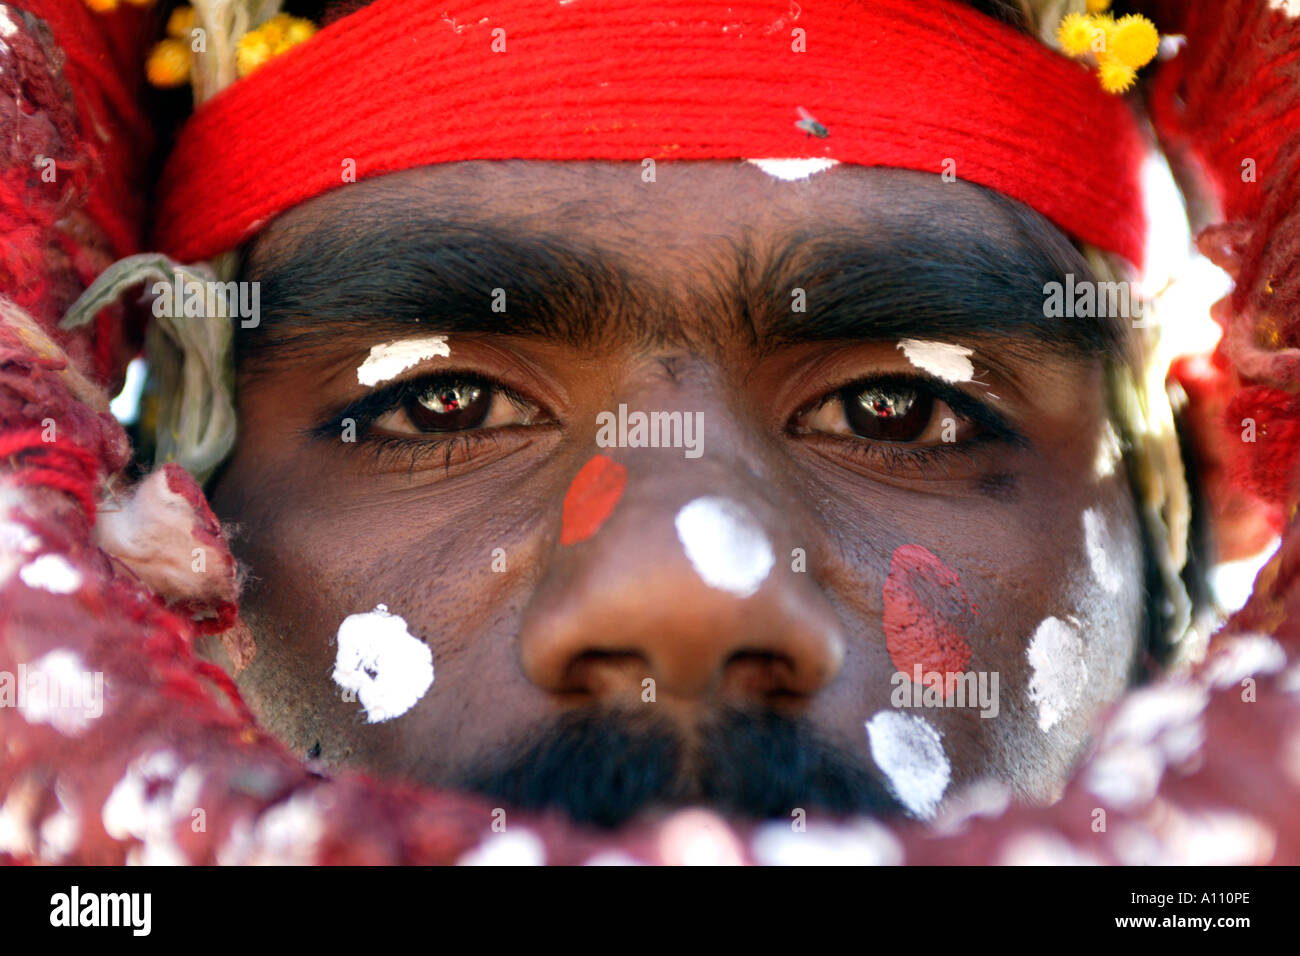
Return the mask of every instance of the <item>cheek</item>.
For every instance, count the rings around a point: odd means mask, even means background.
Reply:
[[[978,632],[977,610],[962,587],[960,575],[932,552],[919,545],[907,544],[894,550],[883,592],[883,628],[890,660],[898,671],[911,677],[919,667],[923,683],[943,685],[944,675],[965,673],[971,657],[970,638]]]
[[[918,529],[912,540],[891,550],[874,605],[856,604],[866,641],[854,675],[878,691],[860,696],[857,706],[879,714],[879,691],[888,676],[904,675],[913,686],[919,666],[921,683],[939,690],[939,699],[922,705],[923,694],[908,692],[887,711],[922,717],[940,733],[955,786],[989,775],[1000,779],[1031,800],[1052,798],[1088,736],[1095,713],[1124,691],[1139,644],[1142,619],[1142,558],[1135,515],[1121,487],[1108,502],[1061,502],[1052,510],[1034,507],[1014,515],[991,509],[977,518],[933,523],[931,527],[962,530],[960,535],[933,535]],[[942,686],[945,673],[975,675],[959,696],[956,681]]]

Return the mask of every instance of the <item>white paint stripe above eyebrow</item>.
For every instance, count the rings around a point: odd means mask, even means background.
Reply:
[[[972,349],[947,343],[909,339],[899,341],[897,346],[913,365],[950,383],[970,382],[974,376],[974,367],[969,357],[974,354]]]
[[[370,386],[387,381],[420,362],[436,356],[449,358],[450,352],[446,334],[425,337],[381,344],[371,348],[369,355],[357,370],[358,384]]]

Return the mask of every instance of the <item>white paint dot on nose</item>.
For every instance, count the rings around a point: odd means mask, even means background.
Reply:
[[[920,716],[889,710],[876,713],[866,724],[872,758],[885,774],[896,797],[916,818],[927,819],[933,816],[950,782],[951,769],[938,731]]]
[[[693,500],[681,508],[675,519],[676,532],[686,554],[696,572],[707,585],[744,598],[755,594],[772,569],[775,560],[772,545],[758,522],[743,505],[729,498],[718,496],[704,496]]]

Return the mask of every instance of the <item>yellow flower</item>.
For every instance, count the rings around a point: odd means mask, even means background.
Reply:
[[[282,13],[272,17],[254,31],[260,33],[267,42],[274,48],[283,42],[285,33],[293,19],[290,15]]]
[[[285,31],[285,37],[281,47],[286,49],[305,41],[315,34],[316,28],[310,21],[303,19],[295,19]]]
[[[280,13],[243,37],[238,44],[236,55],[236,67],[240,77],[246,76],[273,56],[283,52],[310,38],[317,30],[310,21]]]
[[[161,41],[154,46],[146,60],[146,77],[151,84],[158,87],[173,87],[182,85],[189,80],[191,64],[188,44],[179,39],[169,38]]]
[[[167,36],[188,39],[196,24],[196,14],[194,8],[190,6],[181,6],[173,10],[167,22],[166,29]]]
[[[1087,0],[1087,9],[1090,14],[1105,13],[1109,8],[1112,0]]]
[[[1090,50],[1099,60],[1109,56],[1113,41],[1116,23],[1113,17],[1108,14],[1089,15],[1090,35]]]
[[[268,41],[259,31],[255,30],[244,35],[239,41],[236,51],[236,64],[237,72],[240,77],[246,76],[266,62],[272,54],[272,46]]]
[[[1149,63],[1156,55],[1159,45],[1159,35],[1154,25],[1144,17],[1137,15],[1128,15],[1121,18],[1116,24],[1108,43],[1108,54],[1131,68],[1137,69]]]
[[[1099,68],[1099,77],[1102,88],[1107,92],[1116,94],[1125,92],[1132,87],[1136,79],[1136,70],[1114,57],[1108,57],[1101,62]]]
[[[1081,56],[1091,51],[1092,25],[1089,17],[1077,13],[1073,13],[1066,16],[1062,21],[1058,29],[1057,38],[1064,52],[1071,56]]]

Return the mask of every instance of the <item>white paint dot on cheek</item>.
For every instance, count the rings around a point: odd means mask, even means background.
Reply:
[[[970,358],[974,353],[972,349],[948,343],[910,339],[903,339],[896,345],[913,365],[945,381],[952,383],[970,382],[974,377],[974,368]]]
[[[332,678],[341,688],[353,691],[367,713],[368,722],[377,723],[398,717],[416,704],[426,693],[434,680],[432,653],[428,645],[411,635],[403,618],[389,613],[385,605],[379,604],[374,611],[348,616],[338,629],[338,648]]]
[[[1096,458],[1094,464],[1094,474],[1098,479],[1110,477],[1115,474],[1115,468],[1122,459],[1122,447],[1118,436],[1112,424],[1108,420],[1104,426],[1102,434],[1098,442]]]
[[[27,722],[48,724],[66,736],[76,736],[84,731],[94,716],[94,691],[87,683],[87,679],[93,680],[93,674],[87,670],[84,660],[74,651],[63,648],[49,652],[37,660],[27,665],[26,674],[29,688],[35,687],[19,702],[19,709]]]
[[[1082,638],[1070,625],[1054,617],[1047,617],[1036,629],[1026,653],[1031,669],[1031,676],[1028,688],[1029,699],[1037,706],[1039,728],[1046,733],[1078,704],[1082,698],[1087,680],[1087,675]]]
[[[1111,544],[1104,519],[1096,510],[1090,508],[1083,513],[1083,523],[1086,547],[1093,576],[1104,589],[1113,594],[1118,592],[1122,584],[1122,578],[1112,564],[1110,555]]]
[[[743,597],[749,597],[757,591],[769,574],[775,559],[771,544],[763,530],[745,507],[726,497],[706,496],[691,501],[680,510],[675,519],[676,532],[687,556],[696,572],[707,585]]]
[[[450,357],[450,349],[445,335],[435,335],[372,346],[368,356],[357,370],[358,384],[371,386],[388,380],[420,362],[436,356]]]
[[[1274,10],[1279,10],[1291,18],[1295,18],[1300,17],[1300,0],[1268,0],[1269,7]]]
[[[545,846],[539,837],[529,831],[515,828],[508,832],[489,835],[476,847],[457,859],[457,866],[543,866],[546,862]]]
[[[872,758],[887,776],[893,793],[914,816],[926,820],[934,815],[951,780],[951,767],[944,750],[939,732],[922,717],[890,710],[877,713],[866,724]]]
[[[813,175],[839,165],[837,160],[826,158],[762,158],[745,160],[773,178],[784,181],[797,181],[807,179]]]
[[[80,588],[83,580],[79,571],[61,555],[53,554],[44,554],[22,567],[19,573],[21,580],[31,588],[42,589],[55,594],[70,594]]]

